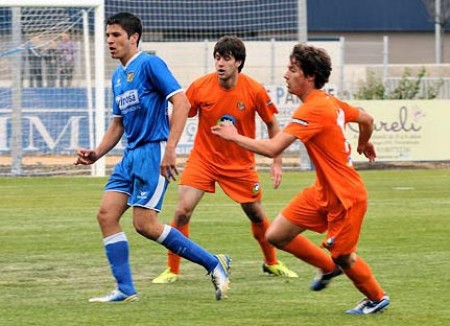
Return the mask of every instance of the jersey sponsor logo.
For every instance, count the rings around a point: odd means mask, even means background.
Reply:
[[[304,120],[300,119],[293,118],[292,121],[294,123],[296,123],[304,126],[308,126],[308,122]]]
[[[116,96],[115,100],[121,111],[123,111],[132,106],[139,104],[139,101],[138,92],[135,88],[134,90],[130,90],[120,95]]]
[[[243,110],[245,110],[245,105],[243,101],[241,101],[237,103],[237,108],[242,111]]]
[[[127,82],[132,82],[134,78],[134,72],[129,72],[127,75]]]
[[[222,124],[227,125],[236,125],[236,118],[232,116],[227,114],[228,115],[223,115],[222,117],[218,119],[216,123],[219,125],[222,123]]]

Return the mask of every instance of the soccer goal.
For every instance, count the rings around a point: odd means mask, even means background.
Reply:
[[[75,159],[76,148],[85,147],[94,147],[104,134],[105,122],[104,51],[104,0],[80,0],[73,2],[58,0],[1,0],[0,6],[0,174],[13,176],[82,173],[100,176],[105,174],[104,159],[89,167],[70,168]]]
[[[96,176],[103,176],[122,153],[125,146],[121,141],[109,155],[91,167],[72,165],[77,147],[95,147],[104,134],[105,125],[111,117],[111,102],[110,77],[118,62],[105,55],[104,24],[106,18],[116,13],[126,11],[137,15],[142,19],[144,30],[141,43],[141,50],[161,56],[185,89],[196,78],[215,69],[212,52],[215,42],[223,35],[235,35],[244,40],[247,50],[247,58],[243,72],[251,76],[267,87],[280,111],[279,119],[282,127],[299,102],[285,91],[283,76],[290,51],[295,43],[307,41],[306,0],[267,0],[263,1],[235,0],[176,0],[170,1],[148,0],[79,0],[75,2],[59,0],[1,0],[0,5],[0,125],[0,175],[90,174]],[[196,129],[196,121],[189,119],[177,150],[181,163],[192,147]],[[298,165],[302,149],[292,145],[287,153]],[[258,123],[258,137],[267,137],[263,123]],[[66,55],[70,48],[75,51],[73,55]]]

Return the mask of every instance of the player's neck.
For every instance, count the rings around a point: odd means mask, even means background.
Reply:
[[[228,90],[233,88],[237,85],[238,79],[238,75],[240,74],[234,74],[228,78],[224,79],[218,79],[219,85],[223,88]]]
[[[139,51],[138,49],[132,49],[125,55],[121,58],[119,59],[122,65],[125,67],[128,63]]]
[[[314,88],[310,88],[306,90],[305,91],[305,92],[300,95],[298,95],[302,102],[305,102],[308,97],[314,92],[318,91],[318,89]]]

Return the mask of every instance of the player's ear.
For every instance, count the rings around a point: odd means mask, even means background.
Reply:
[[[137,33],[135,33],[131,35],[130,38],[129,38],[132,44],[136,44],[137,47],[138,44],[139,34]]]

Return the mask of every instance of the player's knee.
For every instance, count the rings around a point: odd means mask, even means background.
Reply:
[[[268,242],[275,247],[280,248],[284,246],[284,240],[278,233],[273,231],[270,227],[266,232],[265,234],[265,238],[267,241]]]
[[[241,207],[248,218],[252,223],[261,223],[264,221],[265,215],[263,210],[262,209],[260,202],[257,202],[253,203],[245,203],[241,204]]]
[[[333,261],[340,267],[343,269],[347,269],[351,267],[355,262],[355,254],[353,253],[351,254],[345,255],[341,255],[337,257],[333,257]]]
[[[97,213],[97,220],[101,228],[104,229],[114,224],[114,220],[110,214],[105,210],[101,208],[100,208],[98,212]]]
[[[173,226],[178,227],[182,227],[189,223],[192,213],[193,212],[185,209],[181,209],[177,208],[175,212],[174,217],[172,223]]]
[[[134,219],[133,223],[136,231],[138,233],[142,236],[149,239],[154,240],[155,240],[160,236],[161,232],[161,231],[159,226],[160,225],[152,221],[150,224],[147,219],[147,221],[138,219]]]

